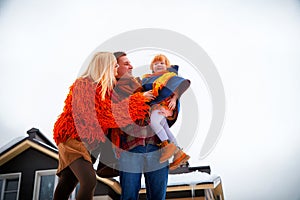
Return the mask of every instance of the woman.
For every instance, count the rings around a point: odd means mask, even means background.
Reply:
[[[54,139],[58,147],[59,153],[59,164],[57,174],[60,178],[54,194],[54,200],[63,200],[68,198],[79,181],[80,187],[76,199],[82,200],[92,199],[96,183],[96,178],[91,159],[90,152],[100,143],[105,141],[106,135],[108,128],[113,128],[124,127],[129,124],[133,123],[137,120],[142,120],[148,115],[149,107],[145,102],[148,102],[147,98],[143,96],[143,93],[136,93],[116,104],[112,103],[111,98],[114,98],[112,91],[116,81],[115,77],[117,73],[118,64],[113,54],[106,52],[99,52],[95,54],[85,72],[74,82],[66,99],[64,109],[54,126]]]

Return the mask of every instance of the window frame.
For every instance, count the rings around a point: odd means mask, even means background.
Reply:
[[[41,181],[41,177],[44,176],[50,175],[54,175],[55,179],[54,180],[54,188],[53,193],[54,193],[56,186],[58,182],[58,177],[56,175],[56,171],[58,170],[54,169],[49,169],[51,170],[39,170],[35,171],[34,189],[33,192],[33,200],[39,199],[40,187]]]
[[[21,172],[17,172],[17,173],[0,174],[0,178],[3,182],[2,183],[2,188],[0,188],[1,191],[0,200],[3,200],[4,198],[5,188],[7,180],[11,179],[15,179],[18,178],[17,196],[16,200],[20,199],[19,198],[21,182],[21,178],[22,174]]]
[[[54,193],[59,180],[59,177],[56,175],[57,169],[50,169],[48,170],[39,170],[35,171],[34,189],[33,194],[33,200],[39,199],[41,182],[41,178],[42,176],[53,175],[55,176],[54,182],[54,186],[53,195]],[[69,198],[69,200],[75,200],[76,195],[76,190],[78,186],[78,184],[71,194]]]

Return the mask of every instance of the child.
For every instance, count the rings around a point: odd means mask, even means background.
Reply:
[[[142,81],[143,86],[145,90],[152,90],[153,94],[156,98],[150,102],[151,108],[150,125],[153,130],[160,139],[162,141],[161,145],[162,149],[162,154],[160,160],[161,163],[166,161],[174,155],[173,161],[170,165],[170,170],[175,169],[182,164],[183,164],[191,157],[183,152],[178,146],[176,139],[172,133],[169,128],[169,124],[172,125],[172,117],[178,114],[177,111],[179,103],[178,99],[181,95],[190,85],[190,81],[181,77],[177,76],[178,66],[171,66],[169,60],[165,55],[159,54],[154,57],[151,63],[150,68],[153,73],[144,75]]]

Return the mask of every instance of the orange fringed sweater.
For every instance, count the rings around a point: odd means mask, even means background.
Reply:
[[[137,120],[144,120],[149,113],[149,107],[145,102],[149,101],[140,92],[136,93],[125,99],[117,103],[112,103],[111,98],[111,94],[107,94],[105,100],[102,100],[100,95],[101,87],[87,78],[78,78],[70,88],[70,91],[65,101],[65,105],[62,113],[58,118],[54,126],[54,135],[53,137],[57,145],[62,142],[65,142],[69,137],[80,141],[84,141],[90,144],[97,142],[104,142],[108,128],[118,128],[127,126],[128,124],[132,124]]]

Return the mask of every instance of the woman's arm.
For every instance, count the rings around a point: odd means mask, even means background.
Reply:
[[[134,124],[138,120],[144,120],[149,114],[150,106],[146,103],[149,101],[148,97],[144,96],[144,93],[140,92],[135,93],[124,99],[116,103],[113,102],[110,94],[107,94],[104,100],[102,100],[100,95],[101,87],[97,86],[89,81],[87,80],[78,80],[71,89],[72,101],[68,103],[73,106],[67,108],[72,114],[76,128],[80,137],[87,135],[92,132],[93,132],[96,138],[101,140],[106,132],[108,128],[118,128],[125,127],[130,124]]]
[[[149,100],[140,92],[133,94],[127,98],[117,103],[112,103],[112,101],[108,98],[103,101],[99,100],[99,105],[96,106],[98,120],[100,124],[103,129],[114,128],[119,128],[124,127],[130,124],[134,124],[138,120],[143,120],[149,115],[149,111],[150,107],[147,103]]]

